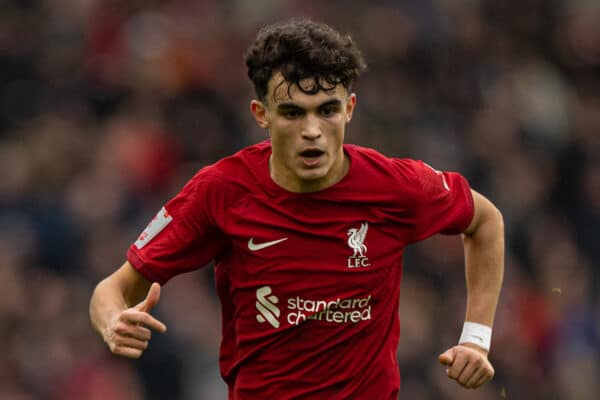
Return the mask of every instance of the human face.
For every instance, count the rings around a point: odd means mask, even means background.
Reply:
[[[309,192],[321,190],[333,185],[343,178],[348,169],[349,161],[343,150],[343,144],[346,124],[351,120],[353,109],[356,103],[356,95],[347,93],[346,89],[341,85],[325,92],[321,91],[313,95],[302,92],[295,84],[291,85],[288,96],[288,82],[284,82],[282,76],[279,72],[271,78],[268,87],[267,99],[265,103],[255,100],[251,101],[251,109],[259,125],[268,130],[271,139],[272,151],[270,162],[270,174],[274,181],[285,189],[294,192]],[[302,87],[308,88],[314,83],[311,78],[299,82]]]

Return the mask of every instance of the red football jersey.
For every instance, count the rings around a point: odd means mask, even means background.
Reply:
[[[270,141],[249,147],[199,171],[175,198],[168,202],[128,251],[127,256],[131,264],[150,280],[164,283],[176,275],[201,268],[214,258],[216,284],[222,306],[222,342],[220,352],[220,371],[229,387],[229,399],[397,399],[400,383],[396,352],[399,336],[398,309],[403,250],[405,246],[437,233],[456,234],[466,229],[473,216],[473,201],[468,182],[458,173],[437,171],[420,161],[389,158],[373,150],[351,145],[343,146],[351,162],[347,175],[332,187],[314,193],[292,193],[278,186],[270,177],[268,163],[271,150]]]

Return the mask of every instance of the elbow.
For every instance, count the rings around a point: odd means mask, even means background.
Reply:
[[[496,225],[497,229],[501,234],[503,237],[504,235],[504,231],[505,227],[504,222],[504,218],[502,212],[494,205],[492,205],[490,212],[490,220],[493,221],[493,224]]]
[[[485,242],[499,242],[504,243],[505,230],[504,223],[504,217],[499,209],[491,203],[489,203],[490,205],[481,216],[479,223],[468,236],[472,239]]]

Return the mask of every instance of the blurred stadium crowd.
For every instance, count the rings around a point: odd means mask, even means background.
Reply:
[[[219,305],[212,284],[211,267],[175,279],[166,286],[156,313],[169,327],[167,335],[154,335],[150,348],[138,362],[114,358],[91,328],[86,310],[93,285],[122,264],[126,250],[159,208],[201,167],[267,136],[252,121],[248,104],[253,95],[241,56],[261,25],[290,17],[311,17],[351,34],[365,53],[370,68],[357,85],[358,108],[347,132],[347,142],[373,147],[388,155],[423,159],[436,168],[459,171],[502,209],[506,222],[507,254],[505,282],[497,316],[491,358],[498,374],[492,383],[477,391],[465,391],[446,379],[436,355],[458,340],[464,314],[465,291],[462,247],[457,237],[435,237],[408,250],[405,260],[401,308],[402,336],[398,354],[404,399],[513,399],[578,400],[597,399],[600,392],[600,40],[600,3],[592,0],[398,0],[394,1],[156,0],[123,1],[109,0],[7,0],[0,2],[0,378],[0,400],[41,399],[226,399],[226,390],[218,375]]]

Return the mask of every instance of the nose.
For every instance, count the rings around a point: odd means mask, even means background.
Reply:
[[[317,118],[309,113],[306,118],[305,123],[302,127],[301,132],[303,138],[311,140],[318,139],[321,135],[321,129],[320,124]]]

